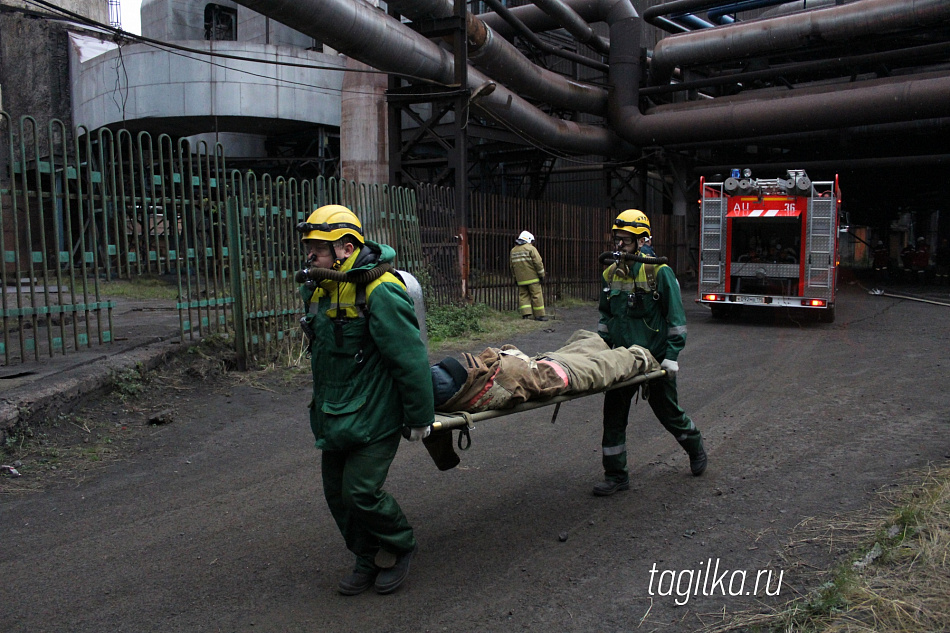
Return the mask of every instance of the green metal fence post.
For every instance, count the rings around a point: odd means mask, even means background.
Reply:
[[[248,349],[247,344],[247,327],[246,312],[242,279],[244,267],[243,261],[242,226],[242,218],[243,196],[239,197],[238,192],[242,190],[239,172],[233,171],[231,193],[227,198],[227,230],[231,293],[233,298],[232,308],[234,327],[234,339],[238,370],[247,370]]]

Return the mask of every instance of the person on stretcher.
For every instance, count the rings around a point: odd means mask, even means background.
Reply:
[[[578,329],[564,346],[555,351],[529,357],[512,345],[486,349],[478,355],[463,352],[461,361],[449,356],[430,368],[433,382],[435,410],[444,412],[467,411],[473,413],[486,410],[510,408],[528,400],[599,391],[639,375],[659,370],[660,365],[648,350],[639,346],[610,349],[600,336],[593,332]],[[422,441],[439,470],[450,470],[461,461],[453,447],[451,428],[433,432]]]
[[[610,349],[600,336],[593,332],[578,329],[564,346],[555,351],[529,357],[512,345],[486,349],[478,355],[463,353],[461,361],[450,357],[431,367],[437,411],[450,412],[463,410],[470,412],[509,408],[528,400],[552,397],[558,395],[600,391],[616,383],[659,369],[659,364],[648,350],[639,346]]]

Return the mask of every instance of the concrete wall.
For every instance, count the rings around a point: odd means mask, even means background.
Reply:
[[[24,115],[33,115],[41,129],[40,138],[46,139],[45,130],[51,119],[58,119],[64,122],[68,130],[71,125],[70,92],[68,69],[68,50],[66,30],[64,24],[18,13],[0,13],[0,89],[2,93],[0,108],[16,119]]]
[[[387,121],[387,106],[385,95],[387,84],[387,75],[354,71],[373,69],[358,61],[347,57],[347,68],[353,71],[345,73],[343,84],[340,137],[341,147],[341,171],[344,179],[368,183],[381,183],[389,181],[389,167]]]
[[[108,24],[108,0],[46,0],[49,2],[65,9],[92,19],[102,23]],[[35,12],[56,14],[46,9],[36,4],[27,2],[23,0],[0,0],[0,5],[15,7]]]

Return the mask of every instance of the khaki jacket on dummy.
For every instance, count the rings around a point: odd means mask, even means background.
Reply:
[[[512,345],[506,345],[501,348],[488,348],[478,355],[464,353],[461,361],[467,372],[466,382],[453,397],[436,409],[447,412],[464,410],[470,412],[509,408],[528,400],[600,390],[638,375],[658,370],[659,364],[649,351],[639,346],[623,347],[611,349],[598,334],[578,329],[563,347],[555,351],[529,357]]]

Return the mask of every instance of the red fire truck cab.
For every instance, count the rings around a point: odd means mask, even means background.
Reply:
[[[837,175],[833,181],[811,181],[803,170],[789,170],[785,176],[771,179],[753,178],[750,170],[734,169],[730,177],[721,182],[701,181],[701,231],[698,295],[697,302],[710,306],[714,318],[730,316],[749,306],[759,309],[778,308],[812,311],[822,322],[834,322],[835,313],[839,216],[841,198]]]

